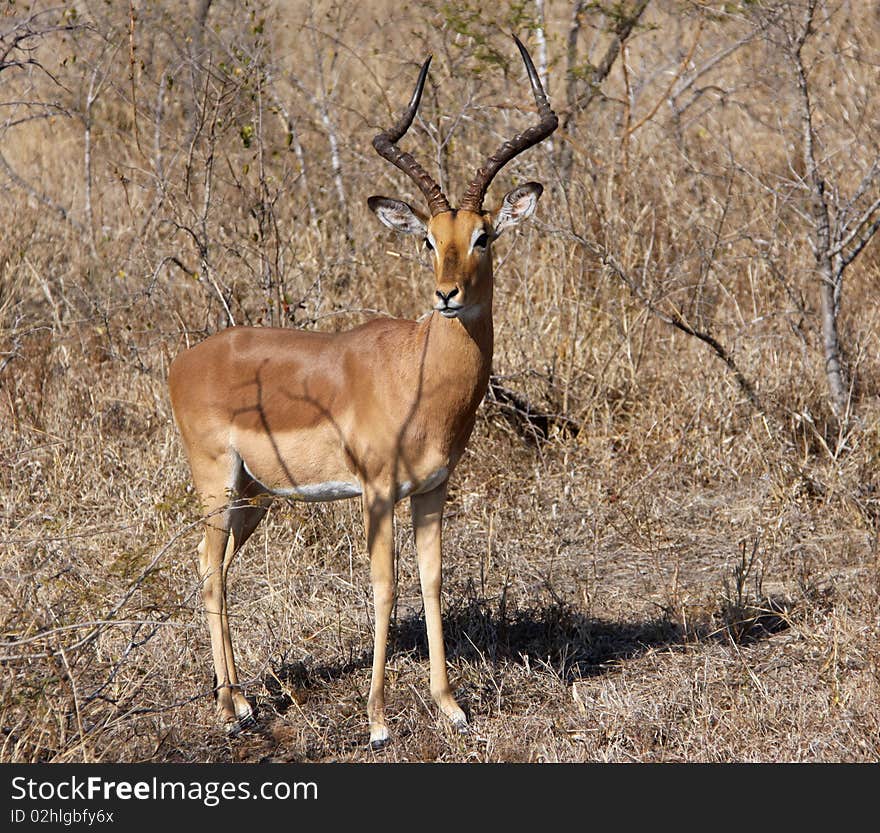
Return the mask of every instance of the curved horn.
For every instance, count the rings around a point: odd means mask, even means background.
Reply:
[[[525,64],[540,119],[538,124],[527,129],[502,145],[496,153],[488,159],[486,165],[478,169],[461,202],[460,209],[480,213],[487,188],[494,177],[511,159],[549,136],[558,127],[558,118],[551,108],[530,55],[520,40],[514,35],[514,39]]]
[[[423,65],[415,88],[409,104],[397,123],[391,128],[376,135],[372,143],[378,153],[409,176],[421,190],[428,202],[431,216],[451,210],[449,203],[439,186],[410,154],[399,149],[396,144],[409,128],[417,111],[431,60],[430,55]]]

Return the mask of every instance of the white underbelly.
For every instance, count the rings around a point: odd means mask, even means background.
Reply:
[[[397,494],[397,500],[401,500],[412,495],[422,494],[431,491],[445,481],[449,475],[449,471],[447,467],[441,467],[416,484],[410,481],[404,481],[398,485]]]
[[[326,502],[356,497],[362,495],[362,489],[359,483],[342,481],[330,481],[323,483],[309,484],[293,487],[278,488],[271,490],[272,494],[294,500],[308,502]]]
[[[288,486],[269,486],[254,475],[243,458],[240,458],[244,470],[251,479],[257,483],[269,494],[294,500],[308,502],[326,502],[356,497],[362,495],[362,489],[360,483],[356,481],[334,480],[317,483],[307,483]]]
[[[242,464],[246,473],[270,494],[293,500],[307,502],[326,502],[357,497],[363,495],[363,489],[359,481],[341,481],[335,480],[318,483],[298,484],[293,486],[271,487],[263,483],[249,470],[246,462],[242,459]],[[441,467],[418,482],[404,481],[397,486],[396,500],[402,500],[407,497],[431,491],[445,481],[450,473],[447,467]]]

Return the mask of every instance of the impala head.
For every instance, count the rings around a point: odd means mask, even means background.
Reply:
[[[379,154],[406,173],[418,186],[428,202],[428,214],[400,200],[378,196],[369,197],[368,205],[384,224],[402,233],[420,236],[432,257],[436,283],[432,307],[445,317],[466,319],[492,306],[492,242],[506,229],[532,216],[544,187],[537,182],[529,182],[510,191],[495,210],[483,210],[483,203],[488,186],[501,168],[517,155],[550,135],[558,125],[557,117],[550,107],[531,58],[522,43],[514,36],[526,67],[540,118],[539,122],[503,144],[477,172],[457,209],[452,208],[439,186],[411,155],[395,145],[411,125],[418,107],[431,59],[427,59],[423,65],[410,103],[396,125],[376,136],[372,142]]]

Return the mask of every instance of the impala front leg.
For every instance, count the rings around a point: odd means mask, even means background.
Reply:
[[[442,519],[447,490],[447,481],[427,494],[415,495],[411,498],[411,508],[417,551],[421,587],[425,614],[429,653],[430,675],[430,688],[433,698],[441,710],[460,732],[467,732],[467,719],[452,694],[447,674],[445,650],[442,628],[440,593],[442,582]]]
[[[229,733],[233,734],[252,719],[252,708],[241,691],[235,663],[229,626],[226,592],[226,577],[235,551],[233,537],[228,530],[216,526],[208,522],[203,539],[198,548],[200,577],[202,581],[202,592],[210,634],[215,671],[216,703],[219,715]]]
[[[389,736],[385,718],[384,693],[386,653],[389,627],[395,592],[393,549],[393,500],[383,494],[371,493],[369,489],[364,490],[364,515],[368,550],[370,559],[374,604],[374,647],[371,683],[367,709],[370,729],[370,744],[373,749],[380,749],[388,742]]]

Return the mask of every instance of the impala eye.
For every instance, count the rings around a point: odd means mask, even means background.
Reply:
[[[434,248],[434,247],[431,242],[428,238],[425,238],[424,242],[426,249],[430,250],[431,252]]]
[[[488,245],[489,241],[489,236],[485,232],[478,237],[474,243],[475,248],[485,249]]]

